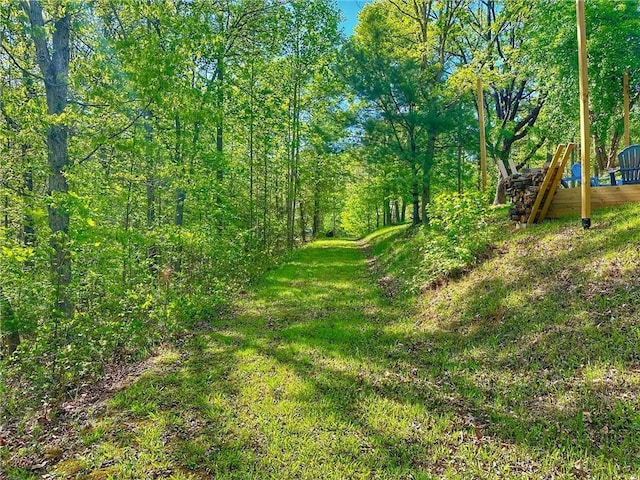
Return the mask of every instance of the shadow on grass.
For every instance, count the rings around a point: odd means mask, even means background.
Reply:
[[[167,373],[149,374],[115,397],[99,421],[80,434],[90,453],[58,464],[58,472],[74,465],[92,478],[335,478],[471,477],[577,475],[583,470],[594,478],[610,478],[639,470],[640,427],[637,391],[640,386],[639,329],[630,319],[639,314],[639,283],[617,283],[602,296],[589,290],[599,283],[603,273],[590,270],[592,254],[627,256],[631,231],[606,240],[604,230],[587,238],[578,230],[549,227],[538,236],[523,234],[500,259],[490,260],[469,278],[433,293],[418,320],[405,306],[388,303],[368,277],[364,258],[354,242],[328,241],[313,244],[295,254],[290,263],[269,273],[234,319],[216,324],[210,334],[193,338],[187,363]],[[626,300],[623,318],[611,320],[610,295]]]

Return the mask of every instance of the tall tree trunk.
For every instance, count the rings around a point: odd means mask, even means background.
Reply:
[[[333,197],[332,214],[332,236],[336,236],[337,215],[336,202],[335,196]]]
[[[320,227],[321,214],[320,207],[320,183],[316,181],[314,188],[314,196],[313,219],[313,226],[312,224],[313,232],[313,237],[317,238]]]
[[[293,158],[295,129],[294,124],[296,95],[295,94],[290,102],[289,112],[290,118],[288,129],[288,143],[287,162],[286,195],[285,203],[286,213],[286,242],[288,248],[292,248],[293,244],[292,232],[293,212]]]
[[[428,172],[426,180],[423,175],[423,180],[421,194],[421,211],[422,219],[421,223],[428,224],[429,220],[427,210],[428,210],[428,206],[430,202],[431,191],[430,186],[430,175]]]
[[[417,226],[420,222],[420,205],[419,192],[418,175],[416,167],[414,162],[411,167],[412,169],[412,176],[413,180],[412,185],[413,212],[412,224]]]
[[[14,353],[20,343],[20,336],[14,313],[8,298],[4,294],[0,284],[0,359],[5,352],[8,356]],[[4,203],[4,228],[8,234],[10,221],[8,212],[9,200],[8,196],[5,196]]]
[[[299,203],[300,221],[300,231],[303,244],[304,242],[305,244],[307,240],[306,235],[306,222],[305,215],[304,204],[301,200]]]
[[[174,162],[180,171],[180,177],[184,178],[184,160],[182,138],[182,131],[179,113],[175,115],[175,145]],[[186,190],[180,185],[176,188],[175,207],[175,215],[174,224],[178,230],[182,229],[184,220],[184,212],[186,197]],[[178,246],[176,253],[176,257],[172,265],[173,272],[180,272],[181,268],[182,251],[182,247]],[[194,141],[197,141],[197,137],[194,137]]]
[[[153,160],[154,160],[150,154],[146,158],[148,173],[146,179],[146,226],[148,234],[152,234],[155,227],[156,215],[156,179],[154,175]],[[147,248],[147,259],[149,271],[154,279],[157,279],[159,271],[158,261],[159,251],[157,244],[155,242]],[[147,122],[144,124],[146,140],[150,146],[153,141],[153,128],[151,124],[151,112],[146,113]]]
[[[4,227],[6,232],[8,233],[9,231],[10,220],[9,219],[9,199],[8,195],[5,195],[4,200],[4,210],[3,208],[4,214]]]
[[[24,214],[23,223],[23,243],[25,247],[33,247],[36,243],[36,236],[34,218],[28,211]],[[28,192],[29,198],[33,197],[34,188],[33,175],[33,168],[29,165],[24,175],[24,182],[26,191]],[[27,145],[21,145],[21,156],[23,164],[27,165],[27,153],[29,146]],[[29,265],[31,265],[32,261],[29,261]]]
[[[418,183],[417,178],[412,185],[413,209],[413,219],[412,221],[413,225],[417,225],[421,223],[420,216],[420,199]]]
[[[431,169],[434,162],[436,138],[436,135],[430,135],[427,142],[427,147],[422,164],[422,186],[421,190],[422,196],[422,223],[427,224],[428,220],[427,209],[430,202],[431,190],[430,186],[431,174]]]
[[[383,227],[388,225],[388,213],[387,215],[388,207],[388,201],[386,197],[386,192],[383,196],[382,201],[382,221]]]
[[[265,150],[263,153],[264,157],[263,162],[263,224],[262,228],[263,230],[263,248],[266,248],[269,240],[268,235],[268,200],[269,202],[268,187],[269,183],[268,180],[269,164],[266,144],[265,146]]]
[[[176,198],[175,221],[175,225],[179,228],[183,227],[184,215],[184,206],[186,198],[186,191],[182,188],[178,188],[176,191]]]
[[[177,113],[175,119],[175,137],[174,158],[174,162],[180,171],[179,176],[183,178],[185,173],[183,167],[184,163],[182,143],[182,131],[180,117]],[[183,227],[184,213],[184,208],[186,197],[186,191],[182,186],[178,186],[176,189],[175,220],[174,224],[179,228]]]
[[[462,146],[458,144],[457,161],[457,190],[458,194],[462,194],[463,193],[462,186]]]
[[[299,133],[300,125],[300,87],[296,72],[294,81],[291,114],[291,138],[288,180],[289,185],[287,190],[288,194],[287,203],[287,244],[289,248],[293,248],[295,243],[295,213],[296,213],[299,178],[299,174],[298,170],[300,145]]]
[[[155,206],[156,202],[155,195],[155,178],[150,174],[146,179],[146,200],[147,232],[151,235],[155,227],[155,221],[156,215]],[[147,259],[150,273],[156,279],[159,271],[158,261],[159,250],[155,240],[147,249]]]
[[[220,184],[224,180],[223,160],[223,153],[224,149],[223,138],[224,108],[224,90],[223,86],[224,78],[224,59],[222,55],[220,55],[217,61],[218,63],[216,73],[216,77],[218,85],[217,105],[219,118],[216,127],[216,148],[219,157],[218,159],[219,165],[217,171],[217,179]]]
[[[217,98],[218,119],[216,127],[216,148],[218,164],[216,173],[217,185],[215,196],[215,203],[218,208],[217,228],[219,232],[223,232],[224,224],[223,218],[221,214],[223,199],[221,194],[223,186],[225,162],[224,155],[223,126],[224,128],[224,105],[225,101],[224,90],[224,57],[221,53],[217,60],[216,80],[218,85]]]
[[[53,19],[54,28],[50,41],[47,37],[40,0],[21,3],[29,18],[31,26],[31,36],[35,46],[38,65],[44,81],[48,114],[58,118],[64,111],[67,105],[68,91],[68,79],[70,56],[70,31],[71,19],[68,8],[60,7],[65,16]],[[67,243],[67,238],[69,223],[69,215],[65,210],[56,207],[56,202],[52,202],[48,209],[49,225],[52,233],[51,244],[53,250],[51,268],[56,297],[55,317],[70,317],[73,309],[68,290],[72,278],[71,257]],[[48,127],[47,140],[49,173],[48,186],[48,195],[54,197],[58,194],[67,194],[68,188],[65,169],[70,165],[68,150],[68,134],[66,125],[53,121]]]
[[[127,189],[127,195],[123,227],[125,233],[126,243],[126,252],[123,258],[122,272],[121,275],[123,289],[126,286],[128,274],[128,269],[130,268],[132,252],[131,245],[131,240],[129,237],[129,230],[131,222],[131,209],[133,182],[133,172],[134,160],[132,155],[130,159],[128,184]]]
[[[250,241],[252,241],[254,234],[254,172],[254,119],[255,115],[254,110],[254,83],[255,79],[254,72],[254,63],[252,60],[250,72],[250,102],[249,107],[250,111],[249,124],[249,172],[250,176],[249,181],[249,221]]]

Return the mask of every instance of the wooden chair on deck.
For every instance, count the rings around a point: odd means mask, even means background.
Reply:
[[[571,166],[571,177],[566,177],[561,179],[561,184],[566,188],[570,187],[568,182],[577,182],[578,186],[582,180],[582,173],[581,168],[582,168],[580,163],[576,163]],[[599,178],[595,177],[590,177],[590,185],[595,187],[596,186],[600,186]]]
[[[631,145],[618,154],[619,168],[616,169],[609,172],[612,185],[616,185],[615,175],[618,171],[621,175],[621,185],[636,184],[640,184],[640,145]]]

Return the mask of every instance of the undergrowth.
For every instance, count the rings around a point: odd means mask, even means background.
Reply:
[[[383,271],[402,285],[402,293],[415,294],[441,284],[448,279],[458,277],[478,263],[491,256],[495,243],[502,238],[509,225],[505,220],[505,207],[489,207],[486,196],[476,192],[461,194],[438,195],[428,207],[429,225],[416,227],[405,225],[394,226],[379,230],[364,238],[365,243],[371,243],[373,248],[372,253],[378,257]]]

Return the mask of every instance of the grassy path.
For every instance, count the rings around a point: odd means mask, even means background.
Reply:
[[[397,369],[389,355],[398,339],[386,332],[402,315],[386,301],[368,271],[365,256],[358,244],[347,240],[319,241],[295,253],[291,262],[267,274],[262,283],[246,298],[234,320],[195,340],[186,359],[176,352],[167,352],[156,360],[156,368],[109,401],[104,412],[80,433],[88,453],[58,464],[57,472],[71,476],[81,471],[91,478],[334,478],[409,477],[412,472],[419,479],[412,458],[421,427],[418,416],[423,407],[402,392]]]
[[[146,373],[111,398],[80,416],[72,436],[76,444],[62,446],[63,455],[50,446],[43,446],[44,457],[57,455],[47,478],[128,479],[165,478],[176,479],[290,479],[571,478],[630,478],[639,463],[635,433],[640,427],[636,396],[602,408],[590,384],[571,369],[550,367],[542,371],[522,355],[539,347],[518,329],[536,327],[531,321],[505,321],[510,291],[481,279],[501,268],[500,261],[480,268],[476,295],[463,280],[458,292],[445,290],[423,300],[428,304],[422,314],[386,299],[369,270],[363,249],[355,242],[332,240],[316,242],[294,253],[289,262],[270,272],[242,301],[233,319],[214,324],[210,332],[194,336],[181,351],[168,350],[154,359]],[[625,392],[632,395],[640,381],[640,376],[625,371]],[[557,303],[551,294],[547,299],[531,307],[541,311]],[[556,358],[561,366],[566,348],[539,358]],[[16,472],[13,478],[38,478],[32,474]],[[385,232],[378,239],[379,249],[385,247]],[[447,317],[423,313],[436,309]],[[594,406],[593,417],[582,411]],[[553,348],[541,340],[539,348]],[[512,253],[519,256],[517,242]]]

